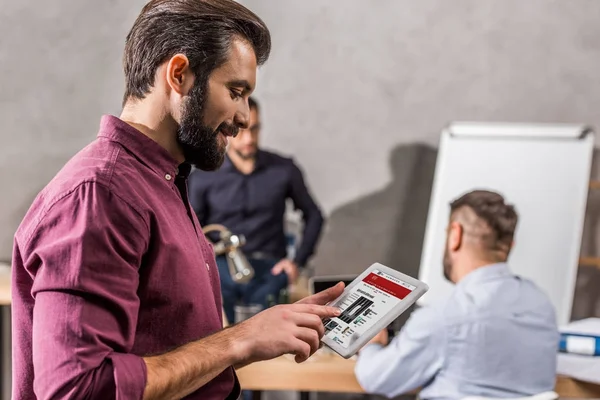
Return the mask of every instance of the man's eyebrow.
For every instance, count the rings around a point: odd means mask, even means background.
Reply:
[[[234,80],[228,82],[228,85],[234,87],[240,87],[244,88],[245,91],[251,91],[252,89],[251,85],[250,84],[247,80]]]

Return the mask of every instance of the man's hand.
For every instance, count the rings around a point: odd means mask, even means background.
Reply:
[[[241,357],[240,364],[245,364],[274,358],[284,354],[294,354],[297,363],[303,362],[318,350],[320,345],[320,340],[324,333],[323,318],[328,318],[339,315],[339,310],[331,307],[307,304],[293,304],[289,305],[278,305],[267,309],[230,329],[235,329],[240,342],[239,352]]]
[[[375,337],[368,342],[368,344],[379,344],[383,346],[387,346],[388,345],[389,337],[387,329],[384,329],[378,333]]]
[[[311,304],[324,305],[334,300],[342,294],[346,285],[342,282],[340,282],[332,287],[315,294],[302,299],[294,304]]]
[[[339,316],[340,312],[338,308],[324,306],[329,302],[335,299],[343,292],[344,284],[340,283],[334,287],[306,298],[294,304],[274,306],[232,327],[238,340],[239,361],[235,364],[246,365],[253,362],[271,359],[286,354],[294,354],[296,362],[303,362],[318,350],[320,346],[320,340],[324,333],[323,319]]]
[[[298,266],[292,261],[288,259],[282,259],[272,268],[271,273],[274,275],[279,275],[281,272],[285,272],[288,278],[288,282],[291,284],[295,283],[298,276]]]
[[[144,392],[144,400],[167,399],[181,399],[209,382],[224,370],[233,365],[239,367],[253,362],[274,358],[287,353],[295,354],[297,363],[304,361],[318,349],[324,330],[322,319],[339,316],[339,309],[324,305],[340,296],[345,286],[341,283],[334,287],[309,297],[295,304],[272,307],[239,324],[194,342],[189,343],[167,353],[143,358],[147,369],[147,380]]]

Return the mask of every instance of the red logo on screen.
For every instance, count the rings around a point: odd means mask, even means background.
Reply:
[[[411,293],[411,290],[387,279],[377,279],[380,277],[372,272],[367,276],[362,281],[384,292],[394,296],[400,299],[404,299],[408,295]]]

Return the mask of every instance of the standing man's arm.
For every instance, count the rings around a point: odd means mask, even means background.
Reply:
[[[143,217],[125,201],[100,184],[85,183],[56,202],[42,219],[34,232],[29,235],[26,243],[19,243],[26,267],[34,277],[32,294],[34,298],[32,347],[34,374],[34,390],[38,399],[179,399],[197,390],[229,366],[272,358],[285,353],[296,354],[297,361],[303,361],[318,349],[323,330],[321,319],[340,314],[338,310],[314,303],[324,304],[342,294],[343,284],[313,300],[311,304],[297,304],[274,307],[236,326],[161,355],[142,357],[131,353],[134,342],[140,301],[137,295],[141,260],[148,247],[149,228]]]
[[[297,165],[292,164],[291,178],[290,197],[293,201],[296,208],[302,211],[304,223],[304,227],[302,236],[302,240],[295,257],[295,263],[301,267],[305,266],[311,256],[313,255],[322,230],[324,219],[320,210],[316,203],[313,199],[305,183],[302,172]]]
[[[31,294],[35,300],[33,311],[32,352],[34,375],[34,390],[38,399],[141,399],[146,383],[147,369],[143,359],[130,353],[134,343],[140,301],[137,295],[141,259],[148,246],[149,228],[143,218],[123,200],[101,184],[88,182],[81,185],[52,205],[31,234],[22,236],[27,240],[18,244],[27,270],[34,278]]]
[[[323,305],[339,296],[343,290],[342,284],[325,293],[321,293],[322,299],[317,304],[309,298],[300,303],[272,307],[241,323],[228,328],[206,338],[185,345],[171,352],[144,359],[148,369],[148,379],[143,399],[173,400],[182,398],[200,388],[230,366],[241,367],[257,361],[268,360],[284,354],[294,354],[297,362],[303,362],[318,350],[324,331],[322,319],[339,315],[339,310]]]
[[[423,308],[413,313],[398,336],[394,338],[390,344],[386,346],[380,343],[372,343],[367,345],[360,351],[355,370],[356,377],[360,384],[367,393],[378,394],[393,397],[415,390],[430,381],[442,367],[444,361],[445,347],[446,343],[443,330],[440,325],[440,317],[431,308]]]

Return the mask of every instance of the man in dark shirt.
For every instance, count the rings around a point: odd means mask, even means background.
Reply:
[[[242,248],[255,272],[254,278],[248,284],[239,284],[233,281],[224,256],[217,256],[223,296],[223,306],[228,320],[234,323],[234,306],[239,300],[243,304],[260,304],[266,308],[269,296],[276,300],[282,288],[296,280],[299,267],[303,267],[313,253],[321,231],[323,218],[319,208],[309,193],[300,170],[291,159],[258,148],[261,125],[258,102],[250,97],[249,102],[250,111],[248,128],[240,130],[238,136],[230,141],[225,162],[219,170],[214,172],[194,171],[190,177],[190,201],[202,226],[213,224],[222,224],[233,233],[245,235],[247,242]],[[301,243],[293,259],[286,258],[287,249],[286,234],[284,230],[284,218],[287,198],[292,200],[296,208],[303,212],[304,227]]]
[[[190,206],[187,193],[187,180],[192,164],[201,169],[214,170],[223,163],[227,139],[248,125],[249,111],[247,100],[255,86],[256,68],[268,59],[270,48],[269,30],[257,16],[233,0],[153,0],[145,6],[126,39],[124,62],[126,89],[121,117],[103,116],[97,139],[72,158],[36,198],[15,235],[12,265],[13,370],[13,400],[56,399],[198,399],[209,400],[236,399],[240,393],[234,368],[292,352],[300,363],[317,350],[324,329],[321,320],[340,312],[324,305],[342,292],[343,285],[295,304],[273,307],[233,327],[222,330],[221,299],[218,273],[213,253]]]

